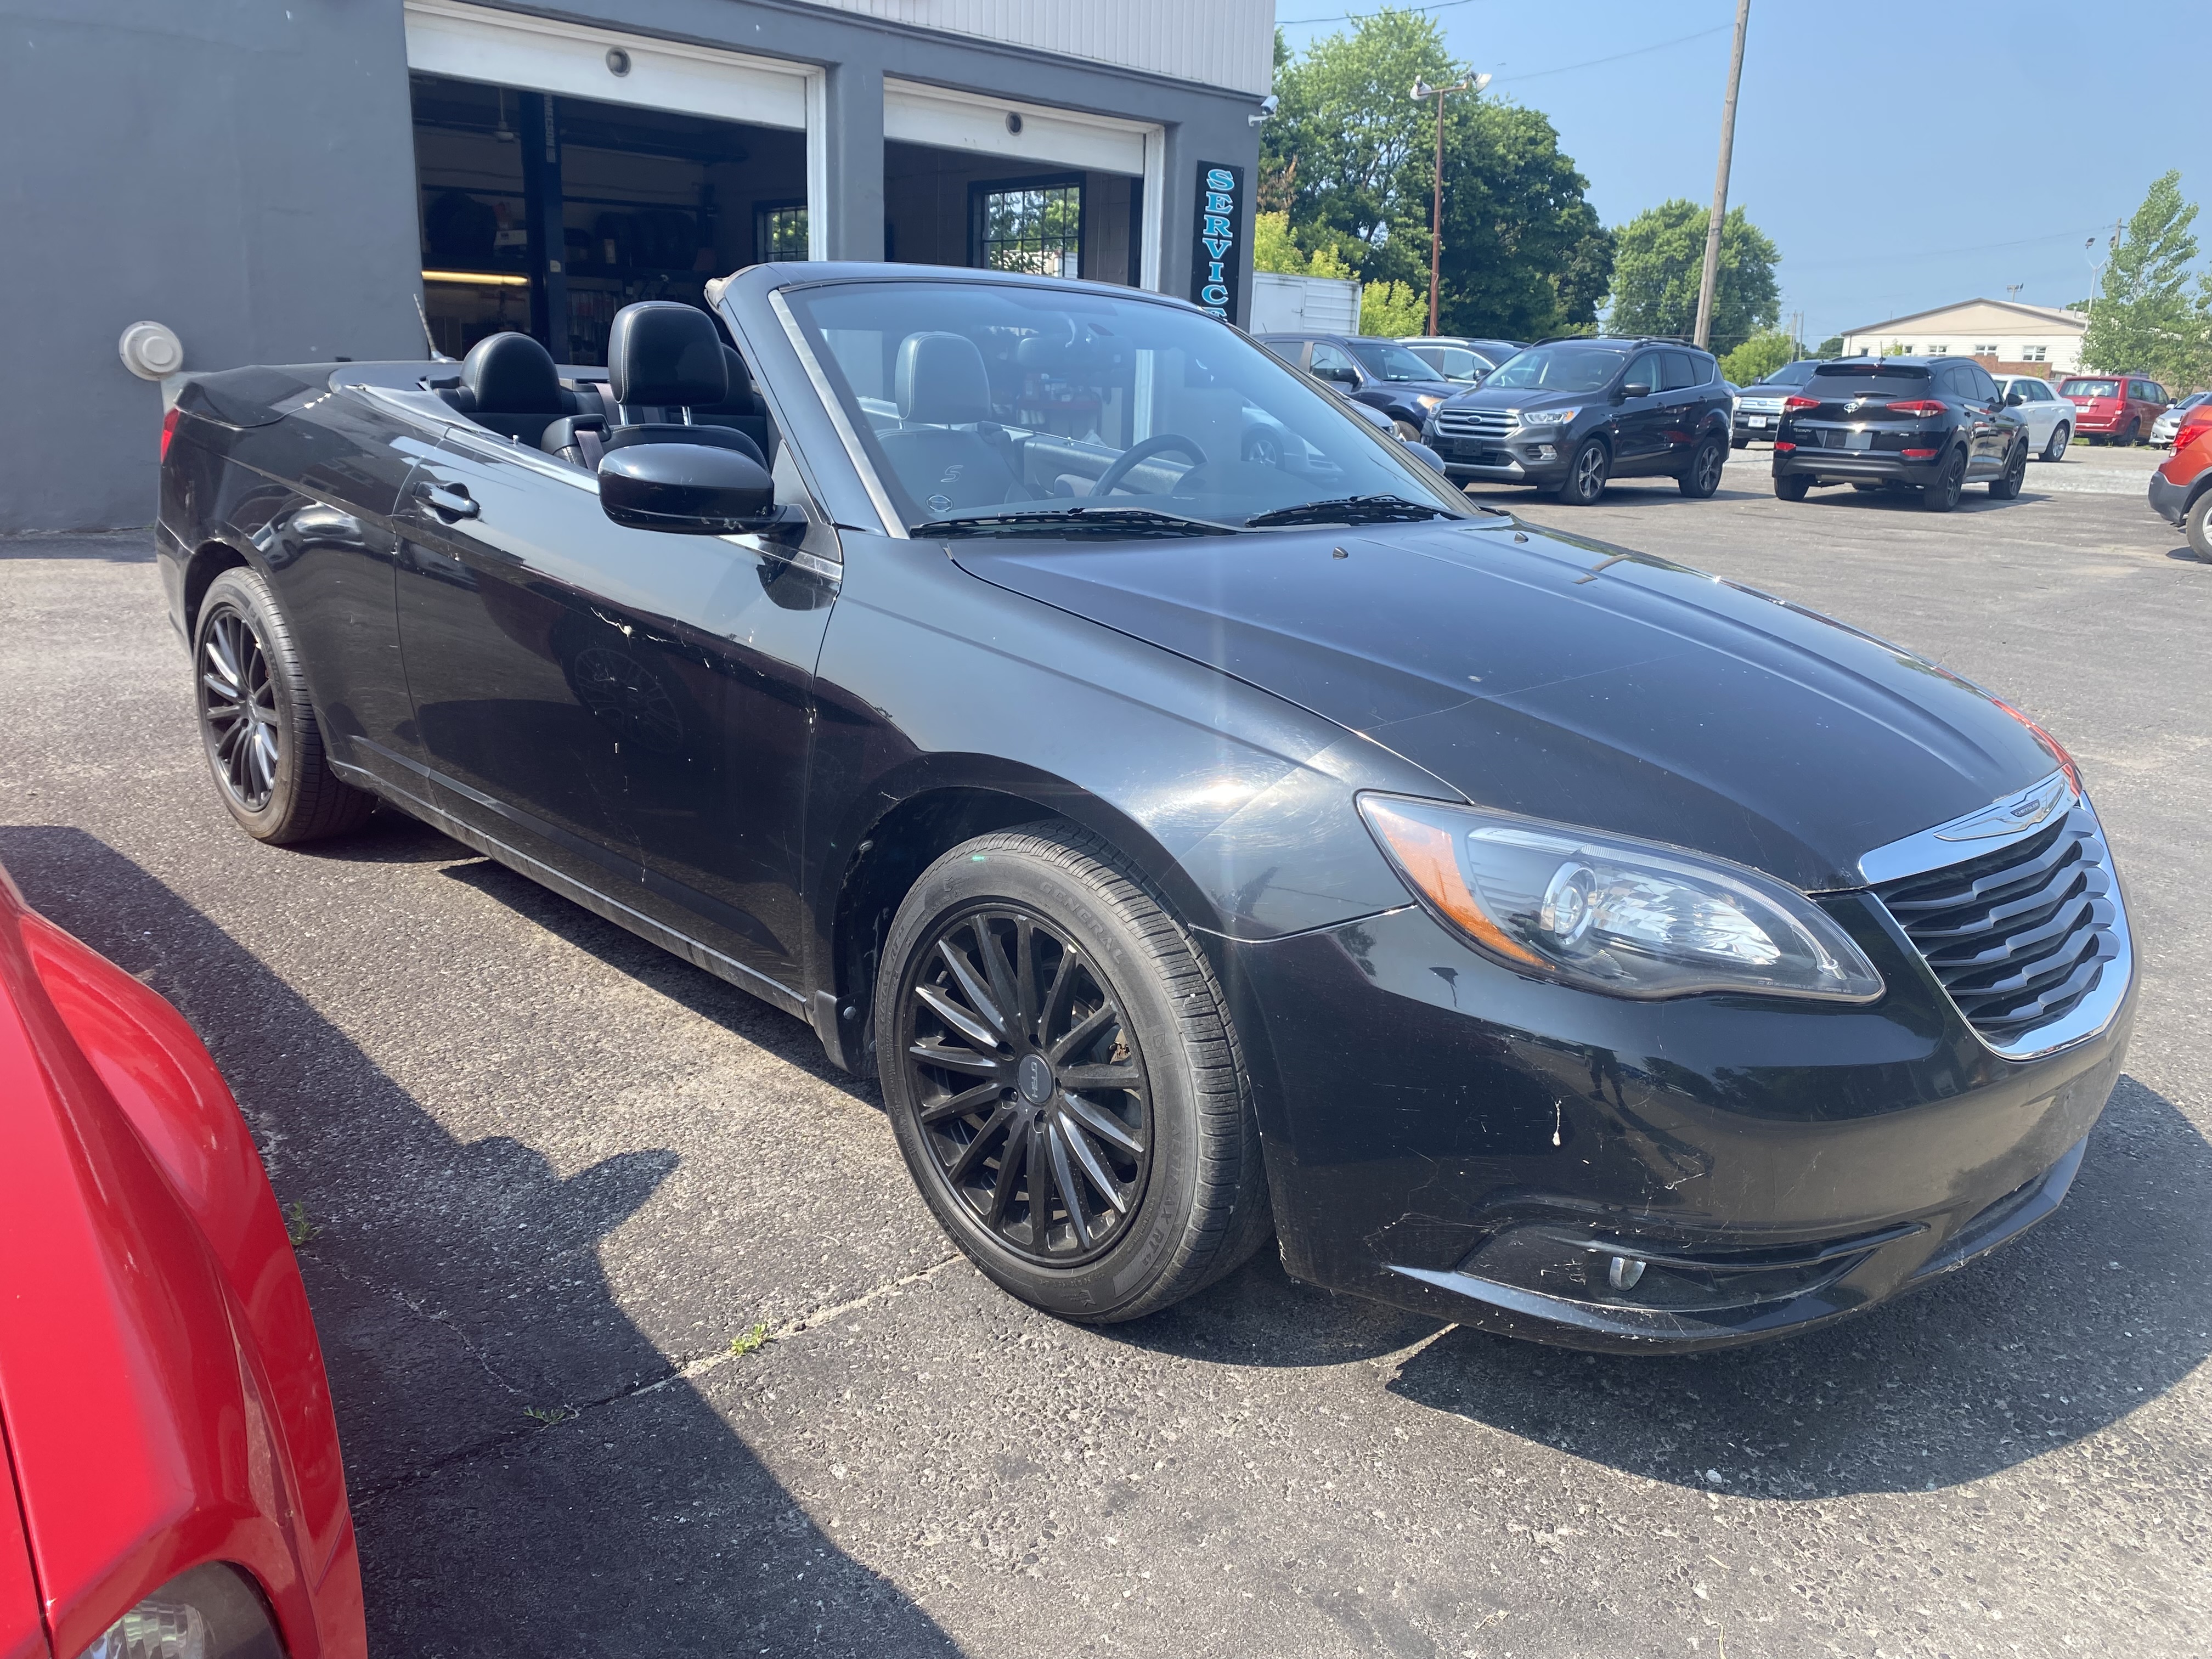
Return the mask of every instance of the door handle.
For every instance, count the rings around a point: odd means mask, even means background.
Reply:
[[[416,494],[442,517],[450,520],[473,518],[480,514],[480,507],[462,486],[446,487],[426,482],[416,484]]]

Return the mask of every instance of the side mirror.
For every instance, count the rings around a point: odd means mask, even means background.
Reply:
[[[1445,466],[1442,457],[1432,448],[1425,443],[1409,441],[1404,443],[1405,449],[1441,476],[1445,474]]]
[[[1640,398],[1652,395],[1653,386],[1647,382],[1635,381],[1626,383],[1621,388],[1621,397],[1626,399]]]
[[[669,442],[627,445],[605,453],[598,468],[602,509],[611,520],[630,527],[676,533],[716,534],[773,532],[782,526],[787,516],[774,500],[775,487],[769,471],[749,456],[729,449],[696,444]]]
[[[1359,383],[1357,370],[1343,366],[1329,366],[1315,368],[1312,372],[1320,379],[1339,384],[1356,386]]]
[[[2005,393],[2004,403],[2008,406],[2021,406],[2027,400],[2025,394],[2017,389],[2013,389]]]

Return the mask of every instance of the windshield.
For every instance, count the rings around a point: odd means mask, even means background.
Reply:
[[[1322,386],[1288,367],[1232,326],[1180,307],[1047,283],[841,281],[782,291],[906,527],[988,520],[1008,534],[1098,533],[1109,511],[1128,535],[1182,523],[1241,529],[1252,518],[1316,501],[1394,496],[1454,518],[1470,511],[1447,483]],[[1095,515],[1090,526],[1039,522],[1042,514]]]
[[[1759,384],[1765,386],[1795,387],[1802,386],[1808,382],[1820,365],[1810,360],[1802,360],[1784,366],[1763,377]]]
[[[2070,398],[2118,398],[2120,394],[2118,381],[2112,380],[2091,379],[2070,379],[2062,386],[2062,394]]]
[[[1349,349],[1369,372],[1387,381],[1433,382],[1439,378],[1437,370],[1406,347],[1369,341],[1350,341]]]
[[[1516,355],[1498,368],[1485,384],[1485,390],[1540,390],[1571,392],[1595,392],[1607,386],[1621,368],[1626,353],[1615,349],[1580,345],[1535,346]]]

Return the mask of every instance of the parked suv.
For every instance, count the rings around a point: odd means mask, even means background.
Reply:
[[[1521,343],[1497,339],[1462,337],[1403,337],[1400,342],[1438,371],[1443,378],[1458,386],[1480,384],[1491,372],[1523,348]]]
[[[1862,490],[1913,491],[1928,511],[1948,512],[1957,505],[1965,483],[1986,481],[1992,498],[2010,499],[2019,493],[2030,448],[2026,423],[2016,407],[2008,404],[1988,373],[1969,358],[1896,356],[1835,361],[1820,364],[1802,392],[1788,397],[1773,453],[1772,474],[1774,494],[1785,501],[1802,501],[1814,485],[1847,483]]]
[[[1480,387],[1462,392],[1438,408],[1423,435],[1455,482],[1483,481],[1523,483],[1556,491],[1564,502],[1585,505],[1598,501],[1611,477],[1671,474],[1687,496],[1708,498],[1717,490],[1729,447],[1731,397],[1711,355],[1678,341],[1652,338],[1575,337],[1538,343],[1504,363]]]
[[[1428,414],[1458,389],[1433,366],[1396,341],[1377,337],[1272,333],[1255,337],[1259,343],[1282,359],[1331,384],[1346,397],[1385,413],[1401,438],[1419,442]]]
[[[1741,448],[1753,440],[1771,440],[1778,431],[1785,399],[1802,388],[1819,363],[1813,360],[1799,360],[1776,369],[1754,385],[1742,389],[1736,397],[1731,446]]]
[[[2076,430],[2093,444],[2117,442],[2131,447],[2149,434],[2171,401],[2162,386],[2141,375],[2083,375],[2070,376],[2059,386],[2059,393],[2076,406]]]
[[[2197,558],[2212,563],[2212,399],[2191,408],[2180,424],[2173,442],[2173,453],[2154,471],[2148,483],[2148,501],[2154,510],[2184,531]]]
[[[2008,405],[2018,410],[2026,423],[2032,452],[2048,463],[2063,460],[2072,436],[2075,415],[2075,405],[2040,378],[2026,375],[2001,375],[1994,378],[1999,391]]]

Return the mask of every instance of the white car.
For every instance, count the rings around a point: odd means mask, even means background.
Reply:
[[[2060,397],[2046,380],[2027,375],[1994,375],[2000,393],[2011,404],[2015,392],[2020,400],[2014,405],[2027,422],[2031,453],[2047,461],[2063,461],[2073,435],[2075,405],[2069,399]]]
[[[2165,448],[2172,447],[2179,426],[2188,412],[2212,398],[2212,392],[2197,392],[2177,401],[2154,422],[2149,441],[2154,447]]]

